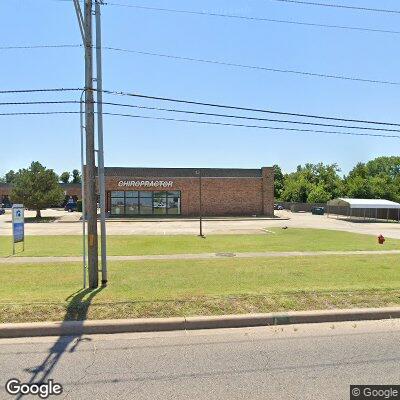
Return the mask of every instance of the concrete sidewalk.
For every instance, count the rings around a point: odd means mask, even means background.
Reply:
[[[158,260],[195,260],[210,259],[233,258],[248,258],[305,257],[337,255],[383,255],[400,254],[400,250],[362,250],[358,251],[326,251],[304,252],[295,251],[293,252],[256,252],[234,253],[209,253],[187,254],[152,255],[124,256],[108,256],[108,261],[135,261]],[[82,256],[39,257],[18,257],[0,257],[0,264],[18,264],[41,263],[72,262],[81,262]]]

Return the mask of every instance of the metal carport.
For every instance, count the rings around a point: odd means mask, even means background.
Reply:
[[[400,204],[395,202],[383,199],[366,199],[344,198],[336,198],[338,199],[330,200],[327,204],[327,213],[328,217],[332,214],[339,216],[344,216],[350,219],[365,220],[393,220],[400,221]]]

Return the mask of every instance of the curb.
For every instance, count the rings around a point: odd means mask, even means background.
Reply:
[[[136,332],[148,332],[186,330],[232,328],[313,323],[334,322],[389,319],[400,318],[400,307],[392,307],[388,308],[377,308],[355,309],[308,311],[256,314],[209,316],[161,318],[152,318],[108,320],[65,321],[53,322],[15,323],[0,324],[0,338],[32,337],[43,336],[77,336],[85,334],[106,334]]]

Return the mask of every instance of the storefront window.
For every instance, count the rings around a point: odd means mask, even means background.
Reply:
[[[170,192],[162,191],[111,191],[111,215],[180,215],[181,211],[180,199],[181,195],[179,191],[174,191]]]
[[[126,197],[125,204],[125,208],[127,216],[128,215],[132,215],[139,214],[139,201],[138,197]]]
[[[153,206],[154,214],[163,215],[161,214],[166,214],[167,206],[167,199],[166,192],[155,192],[153,196]]]
[[[140,196],[140,206],[139,210],[140,214],[148,215],[152,214],[152,197],[144,197]]]
[[[114,215],[124,215],[125,213],[124,200],[123,196],[122,198],[116,197],[112,197],[111,200],[111,213]]]
[[[167,197],[167,213],[170,215],[179,215],[180,213],[180,192],[168,192]]]

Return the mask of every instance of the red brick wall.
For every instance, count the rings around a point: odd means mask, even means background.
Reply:
[[[273,184],[273,168],[263,168],[262,173],[263,177],[241,178],[218,178],[202,177],[202,207],[204,216],[243,215],[263,215],[273,216],[274,193]],[[199,177],[187,178],[133,177],[106,177],[106,191],[142,190],[145,191],[168,190],[172,191],[177,190],[181,191],[181,216],[195,216],[199,215]],[[173,186],[168,188],[122,187],[118,186],[119,180],[150,181],[173,181]],[[111,208],[108,200],[108,210]]]

